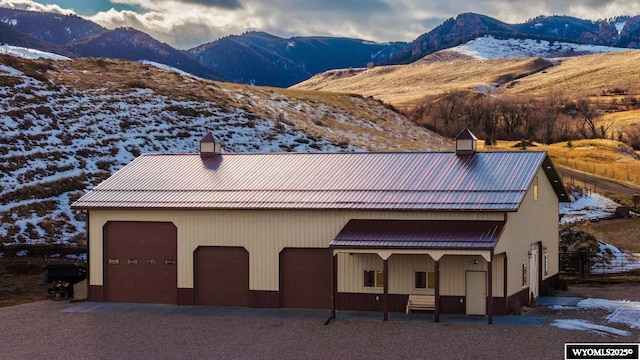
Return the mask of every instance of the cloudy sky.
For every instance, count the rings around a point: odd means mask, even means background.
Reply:
[[[320,35],[333,36],[344,36],[376,41],[411,41],[421,34],[429,31],[449,18],[465,12],[473,12],[491,16],[508,23],[518,23],[539,15],[567,15],[593,20],[623,15],[640,15],[640,0],[583,0],[577,1],[541,0],[449,0],[445,1],[405,0],[45,0],[37,2],[29,0],[0,0],[0,6],[80,15],[110,29],[125,26],[134,27],[178,48],[184,49],[215,40],[225,35],[236,34],[251,30],[259,30],[283,37]]]

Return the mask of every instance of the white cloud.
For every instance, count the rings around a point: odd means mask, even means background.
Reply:
[[[428,2],[416,0],[273,0],[268,2],[256,0],[111,0],[112,5],[127,5],[133,7],[128,10],[108,10],[86,17],[110,29],[127,25],[148,33],[155,38],[180,48],[187,48],[214,40],[225,35],[236,34],[251,30],[262,30],[282,37],[318,35],[354,37],[377,41],[410,41],[434,28],[448,18],[467,12],[474,12],[494,17],[508,23],[519,23],[539,15],[566,15],[595,20],[621,15],[640,15],[640,2],[633,0],[579,0],[568,2],[548,0],[451,0],[444,2]],[[0,0],[0,6],[61,13],[74,13],[57,5],[45,5],[29,0]]]
[[[32,1],[28,0],[0,0],[0,7],[11,8],[23,10],[48,12],[61,14],[68,15],[72,15],[76,13],[72,10],[68,9],[64,9],[58,5],[52,4],[48,4],[46,5]]]

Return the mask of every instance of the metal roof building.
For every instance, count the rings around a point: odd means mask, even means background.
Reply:
[[[465,211],[516,211],[537,171],[542,165],[554,184],[561,184],[545,152],[481,152],[474,156],[458,157],[448,153],[426,153],[333,153],[311,154],[288,153],[254,154],[231,154],[203,159],[197,154],[158,155],[150,154],[141,156],[81,198],[74,206],[81,208],[182,208],[265,209],[375,209]],[[564,199],[568,196],[561,186],[557,186],[558,196]]]
[[[525,304],[558,280],[558,203],[570,200],[558,174],[546,152],[477,152],[477,138],[466,129],[456,140],[456,152],[336,153],[299,154],[287,153],[226,154],[210,135],[202,140],[199,154],[143,154],[75,202],[72,207],[88,211],[89,263],[89,296],[91,300],[241,306],[331,308],[334,318],[338,310],[380,310],[386,319],[389,311],[409,311],[408,297],[426,297],[437,322],[440,312],[490,316],[495,313],[507,313],[517,304]]]

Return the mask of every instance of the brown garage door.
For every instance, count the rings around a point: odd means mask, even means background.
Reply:
[[[196,304],[205,305],[228,306],[249,306],[249,252],[243,247],[199,247],[194,251],[195,287]]]
[[[280,301],[281,307],[292,308],[331,308],[332,282],[332,268],[331,253],[329,249],[293,248],[286,248],[280,254]]]
[[[104,227],[105,257],[104,261],[106,301],[117,302],[158,303],[177,304],[177,229],[172,223],[160,222],[109,222]]]

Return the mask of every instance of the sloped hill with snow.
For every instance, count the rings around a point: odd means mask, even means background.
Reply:
[[[71,211],[70,204],[82,194],[142,153],[196,152],[201,138],[210,131],[224,143],[224,152],[273,152],[277,151],[322,152],[377,150],[435,150],[447,148],[450,143],[417,126],[376,100],[352,95],[340,95],[243,86],[209,81],[147,63],[94,59],[63,61],[22,59],[14,56],[0,55],[0,236],[0,243],[82,242],[85,234],[84,214]]]
[[[498,39],[492,36],[485,36],[470,41],[464,44],[443,51],[452,52],[478,59],[526,58],[531,57],[557,58],[584,55],[588,55],[617,52],[632,51],[633,49],[606,46],[582,44],[554,41],[527,39],[526,38],[518,39],[513,38],[507,39]]]

